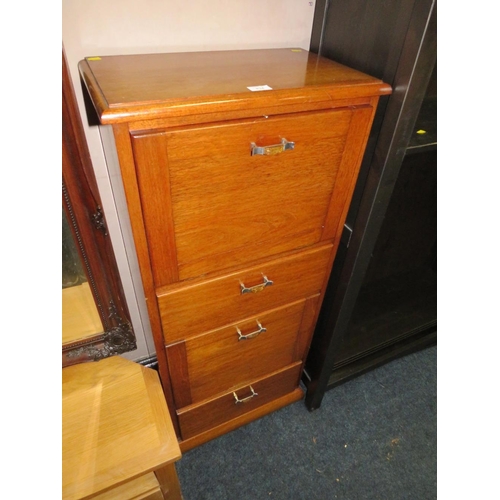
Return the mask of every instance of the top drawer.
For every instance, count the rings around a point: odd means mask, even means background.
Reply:
[[[335,196],[335,186],[354,109],[341,109],[262,118],[132,135],[132,140],[143,211],[156,287],[221,270],[230,266],[240,265],[298,248],[309,246],[320,241],[327,216]],[[283,139],[295,143],[293,148],[260,149],[251,155],[251,143],[258,147],[280,144]]]

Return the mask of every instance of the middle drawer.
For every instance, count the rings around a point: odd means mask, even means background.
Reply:
[[[302,359],[309,340],[319,294],[305,300],[301,300],[218,329],[196,337],[168,346],[166,350],[176,407],[181,408],[204,400],[275,371]]]
[[[156,290],[161,317],[164,338],[167,345],[183,340],[251,316],[257,313],[285,305],[321,292],[326,279],[333,248],[333,244],[326,244],[295,253],[231,273],[171,286]]]

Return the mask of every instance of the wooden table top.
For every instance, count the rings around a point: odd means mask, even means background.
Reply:
[[[100,361],[80,364],[64,368],[62,373],[63,441],[62,457],[63,499],[72,500],[87,498],[179,460],[181,454],[157,373],[153,370],[115,355]]]
[[[311,99],[311,93],[318,92],[316,99],[332,100],[332,96],[342,98],[357,95],[380,95],[390,93],[391,88],[380,80],[304,50],[303,49],[273,49],[155,54],[88,57],[79,64],[81,74],[99,114],[102,123],[115,123],[143,116],[147,113],[160,117],[165,109],[182,109],[184,113],[210,111],[210,106],[216,104],[220,107],[248,107],[250,101],[271,102],[300,102],[305,99]]]

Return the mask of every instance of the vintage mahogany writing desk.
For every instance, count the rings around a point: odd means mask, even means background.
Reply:
[[[300,49],[256,50],[90,57],[80,63],[80,71],[101,123],[112,127],[149,314],[163,386],[183,451],[301,398],[300,377],[339,240],[379,96],[390,93],[390,87],[379,80]]]

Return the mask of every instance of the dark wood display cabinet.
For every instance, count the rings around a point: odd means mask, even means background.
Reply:
[[[307,388],[306,404],[311,411],[320,406],[325,391],[397,357],[434,344],[437,340],[437,64],[436,49],[436,2],[432,0],[354,0],[347,3],[339,0],[317,2],[310,50],[377,77],[392,85],[393,95],[381,98],[335,261],[305,367],[304,382]]]

